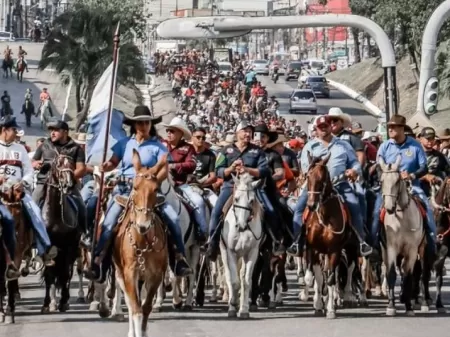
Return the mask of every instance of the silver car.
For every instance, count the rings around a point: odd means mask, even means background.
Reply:
[[[252,63],[252,67],[253,71],[257,74],[269,75],[269,61],[267,60],[254,60]]]
[[[326,98],[330,98],[330,89],[327,81],[325,77],[320,75],[318,76],[311,76],[307,77],[305,83],[305,87],[313,90],[316,95],[320,95],[325,97]]]
[[[317,114],[317,101],[316,97],[314,93],[311,89],[295,89],[292,93],[290,97],[290,107],[289,112],[290,114],[295,113],[300,113],[304,112],[308,113]]]

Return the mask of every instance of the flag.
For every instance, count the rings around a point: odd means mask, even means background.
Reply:
[[[103,159],[107,125],[107,119],[109,111],[109,99],[111,94],[115,94],[110,92],[111,87],[111,83],[114,79],[114,84],[113,88],[115,89],[116,74],[113,74],[113,64],[112,62],[102,75],[95,88],[92,97],[87,120],[86,151],[86,163],[93,166],[98,166],[102,163]],[[120,140],[127,136],[123,127],[124,114],[121,111],[113,109],[111,117],[111,122],[107,153],[106,159],[111,158],[112,154],[111,148]]]

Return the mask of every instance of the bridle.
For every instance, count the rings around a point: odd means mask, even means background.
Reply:
[[[408,187],[407,182],[400,177],[400,172],[397,170],[386,170],[388,171],[383,171],[383,174],[397,174],[399,178],[395,184],[399,188],[397,189],[398,193],[396,194],[385,194],[382,189],[382,191],[381,191],[383,199],[383,206],[384,204],[384,199],[386,196],[394,198],[395,202],[395,209],[397,206],[397,204],[400,208],[400,210],[403,210],[407,208],[409,204],[411,199],[411,195],[408,191]],[[401,189],[403,185],[404,184],[405,184],[406,192],[408,198],[406,203],[402,209],[402,207],[398,202],[401,196]]]

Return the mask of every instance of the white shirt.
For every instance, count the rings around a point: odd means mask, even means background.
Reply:
[[[26,150],[24,146],[18,143],[14,142],[7,144],[0,141],[0,176],[5,176],[10,181],[18,182],[23,181],[31,187],[33,185],[34,171],[32,167],[31,161]]]

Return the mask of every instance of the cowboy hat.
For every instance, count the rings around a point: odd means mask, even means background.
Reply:
[[[365,130],[362,127],[361,123],[355,121],[351,123],[351,129],[352,129],[351,131],[356,134],[359,133],[363,132]]]
[[[184,120],[179,117],[174,117],[169,124],[163,124],[163,126],[169,129],[176,129],[182,132],[185,139],[186,140],[190,140],[192,136],[192,134]]]
[[[400,115],[395,115],[390,118],[391,119],[387,122],[387,126],[406,126],[406,119],[404,116]]]
[[[345,113],[338,107],[333,107],[329,109],[328,116],[341,119],[343,122],[344,126],[348,126],[351,125],[352,120],[350,116],[346,113]]]
[[[19,129],[18,131],[17,129],[16,136],[17,137],[23,137],[24,135],[24,131],[23,129]]]
[[[254,130],[255,134],[257,132],[268,135],[269,139],[268,140],[268,144],[272,143],[276,141],[279,135],[278,134],[276,131],[271,131],[266,124],[260,124],[256,126],[255,126]]]
[[[72,138],[76,144],[85,145],[86,143],[86,138],[87,134],[85,133],[79,132],[81,133],[76,133]]]
[[[448,128],[444,128],[446,129],[440,129],[437,134],[439,138],[439,139],[444,140],[450,140],[450,129]]]
[[[217,145],[222,147],[232,145],[236,140],[236,138],[234,134],[227,134],[224,140],[220,141]]]
[[[289,139],[283,134],[278,134],[278,138],[273,142],[268,144],[267,147],[270,148],[274,147],[276,145],[281,143],[284,144],[284,143],[289,141]]]
[[[135,107],[134,111],[132,116],[125,116],[124,122],[122,123],[129,125],[133,123],[133,122],[146,121],[150,121],[154,124],[159,124],[162,120],[162,116],[155,117],[152,112],[147,106],[143,105],[140,105]]]

